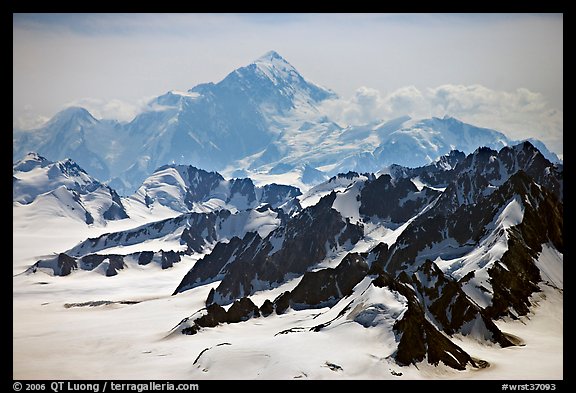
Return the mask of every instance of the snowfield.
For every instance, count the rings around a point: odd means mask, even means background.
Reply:
[[[309,81],[277,53],[272,50],[249,65],[236,69],[219,82],[200,84],[187,91],[171,91],[153,99],[130,123],[95,118],[84,108],[68,107],[35,131],[13,131],[13,379],[25,379],[181,379],[457,379],[563,379],[563,163],[538,140],[515,143],[499,131],[476,127],[451,117],[374,119],[366,124],[340,125],[328,117],[325,105],[339,98],[334,92]]]
[[[14,224],[13,354],[14,379],[340,379],[562,379],[563,327],[562,290],[543,284],[541,293],[533,295],[534,312],[516,321],[504,320],[497,323],[503,331],[518,337],[525,346],[505,348],[478,342],[469,337],[456,336],[455,343],[475,357],[490,362],[489,368],[457,371],[441,364],[437,368],[422,362],[416,366],[400,367],[389,357],[396,348],[388,327],[393,321],[369,321],[370,315],[357,316],[355,320],[375,325],[367,328],[353,321],[353,315],[318,332],[308,329],[334,317],[340,307],[291,311],[283,315],[254,318],[242,323],[221,325],[188,337],[172,330],[183,319],[203,308],[207,294],[219,281],[174,296],[170,295],[180,280],[200,256],[185,257],[172,268],[163,271],[156,264],[126,269],[116,277],[105,277],[97,273],[79,270],[66,277],[55,277],[41,272],[31,275],[19,274],[40,256],[54,249],[55,241],[64,249],[102,229],[70,226],[56,234],[45,228],[38,228],[31,234],[19,219]],[[370,291],[355,297],[355,301],[390,307],[399,318],[403,300],[385,289],[371,287]],[[561,285],[562,255],[545,247],[538,264],[552,267],[547,271],[550,282]],[[272,290],[259,292],[251,297],[257,306],[296,286],[300,277]],[[368,285],[364,279],[354,290],[359,293]]]

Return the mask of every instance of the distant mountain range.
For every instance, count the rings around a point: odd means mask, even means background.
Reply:
[[[265,182],[289,183],[306,187],[317,184],[336,174],[349,171],[375,172],[391,164],[415,167],[425,165],[457,148],[467,154],[482,146],[498,149],[515,143],[499,132],[463,123],[454,118],[411,120],[408,116],[373,124],[342,127],[322,112],[322,102],[336,97],[336,93],[305,80],[292,65],[272,50],[250,64],[233,71],[220,82],[201,84],[185,92],[172,91],[153,99],[145,110],[128,123],[96,119],[84,108],[70,107],[57,114],[40,129],[28,131],[13,130],[13,161],[22,159],[30,152],[36,152],[52,160],[72,159],[94,176],[124,195],[132,194],[147,177],[165,164],[190,165],[209,170],[218,170],[228,177],[250,177]],[[552,163],[560,161],[540,141],[531,140]]]
[[[537,293],[545,290],[563,296],[563,163],[538,140],[513,142],[497,131],[476,127],[450,117],[414,120],[405,117],[372,124],[342,127],[322,113],[322,103],[336,94],[304,79],[293,67],[274,51],[234,71],[220,82],[199,85],[186,92],[170,92],[151,101],[148,108],[129,123],[96,119],[83,108],[67,108],[38,130],[14,132],[13,214],[21,245],[34,240],[37,227],[58,233],[56,243],[15,267],[20,285],[47,284],[31,278],[51,276],[50,289],[75,280],[84,287],[122,282],[122,296],[130,293],[132,283],[145,286],[170,274],[157,301],[178,303],[176,311],[188,310],[181,320],[165,322],[174,329],[162,332],[186,340],[185,334],[200,339],[226,324],[226,334],[241,334],[230,342],[213,341],[190,362],[200,373],[208,372],[214,363],[209,356],[238,356],[250,361],[241,351],[227,353],[219,346],[238,346],[247,330],[266,326],[271,343],[280,335],[294,345],[304,335],[338,346],[345,332],[355,341],[359,334],[380,350],[363,354],[395,376],[402,376],[397,367],[427,363],[462,370],[489,367],[488,362],[475,356],[473,346],[462,345],[470,338],[493,349],[521,345],[522,339],[506,332],[504,320],[531,314]],[[118,305],[118,300],[93,300],[71,305]],[[60,225],[77,236],[60,244]],[[323,359],[321,366],[338,373],[343,367]],[[264,350],[259,329],[253,344],[258,355]],[[119,301],[134,305],[141,300]]]

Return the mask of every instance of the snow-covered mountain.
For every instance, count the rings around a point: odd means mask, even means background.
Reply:
[[[499,132],[463,123],[453,118],[412,120],[406,116],[372,124],[342,127],[323,113],[321,104],[326,100],[336,98],[335,93],[306,80],[294,67],[273,50],[249,64],[233,71],[220,82],[200,84],[185,92],[171,91],[150,101],[146,109],[130,122],[123,124],[109,120],[97,120],[84,109],[74,107],[63,110],[40,129],[29,131],[13,130],[13,160],[21,159],[28,151],[35,151],[52,160],[60,160],[70,157],[90,173],[125,195],[133,193],[145,179],[160,167],[167,164],[191,165],[208,170],[217,170],[229,177],[249,177],[260,183],[288,183],[301,187],[318,184],[333,175],[350,171],[375,172],[391,164],[415,167],[425,165],[457,148],[467,154],[482,146],[497,149],[515,143]],[[534,141],[549,160],[555,162],[559,159],[538,141]]]
[[[378,177],[353,173],[336,177],[302,195],[302,202],[309,201],[318,192],[321,199],[263,238],[250,232],[241,240],[217,245],[212,253],[197,262],[176,289],[176,294],[215,281],[220,283],[208,295],[205,310],[179,326],[184,334],[201,334],[203,328],[243,321],[256,317],[314,308],[329,308],[310,330],[317,331],[333,330],[345,320],[352,320],[366,327],[385,326],[399,337],[393,356],[399,364],[407,365],[427,359],[432,364],[442,363],[457,369],[482,366],[448,337],[458,334],[496,343],[503,347],[514,345],[518,341],[502,332],[492,320],[506,315],[515,318],[530,312],[530,297],[544,283],[562,290],[563,216],[562,189],[562,168],[550,162],[529,142],[496,150],[483,147],[466,157],[456,151],[426,167],[414,169],[396,167],[395,176],[383,174]],[[301,277],[296,286],[257,306],[248,297],[290,281],[295,276]],[[376,288],[386,288],[388,301],[382,304],[365,297]],[[422,183],[424,173],[426,178],[448,184],[442,189]],[[380,242],[374,242],[375,226],[383,229]],[[544,254],[560,255],[560,258],[540,259]],[[220,306],[234,304],[228,312]],[[317,232],[317,225],[324,227],[322,235]],[[344,257],[329,258],[331,252]],[[393,298],[399,304],[391,309]]]
[[[152,364],[155,357],[178,352],[183,358],[171,357],[168,362],[182,378],[220,377],[231,370],[244,378],[268,376],[287,378],[376,376],[385,378],[482,375],[493,361],[498,371],[503,359],[534,348],[534,333],[528,346],[505,352],[501,348],[523,344],[512,320],[538,330],[530,319],[543,309],[537,302],[557,302],[549,317],[563,308],[563,164],[537,140],[513,142],[500,132],[467,124],[451,117],[424,119],[401,118],[343,127],[323,113],[323,102],[337,95],[305,79],[284,59],[273,51],[232,72],[219,82],[202,84],[184,92],[172,91],[153,99],[145,110],[128,123],[96,119],[83,108],[66,108],[38,130],[13,132],[13,200],[15,325],[31,330],[38,313],[55,313],[45,321],[51,328],[25,338],[33,341],[71,327],[65,343],[82,327],[86,342],[106,343],[105,351],[134,360],[139,368]],[[98,307],[98,319],[90,312],[68,312],[68,307]],[[118,338],[106,336],[118,326],[127,329],[117,337],[130,343],[118,346]],[[111,324],[102,330],[102,315],[110,316]],[[78,376],[76,368],[66,375]]]
[[[81,242],[71,249],[56,256],[40,260],[31,267],[30,271],[41,269],[58,276],[65,276],[71,274],[73,270],[79,269],[98,272],[112,277],[126,267],[140,267],[155,262],[165,269],[172,267],[174,263],[180,262],[182,256],[209,251],[216,243],[232,241],[254,231],[261,236],[265,236],[287,221],[287,217],[282,210],[276,210],[267,205],[257,209],[250,209],[233,213],[227,210],[219,210],[208,213],[186,213],[176,217],[148,223],[132,229],[104,234],[95,238],[89,238]]]
[[[152,208],[155,204],[165,206],[177,212],[187,212],[192,211],[203,212],[224,209],[239,211],[257,207],[263,204],[269,204],[275,208],[283,206],[288,212],[298,206],[284,206],[289,203],[293,203],[294,198],[302,194],[298,188],[291,186],[275,184],[267,184],[257,188],[250,178],[237,178],[226,181],[218,172],[210,172],[190,166],[178,165],[167,165],[161,167],[146,179],[131,199]]]
[[[16,162],[13,167],[13,200],[16,205],[29,205],[28,209],[49,209],[50,214],[68,216],[75,220],[83,221],[87,224],[102,223],[108,220],[121,220],[129,217],[120,197],[115,190],[101,183],[86,173],[80,166],[70,159],[56,162],[52,162],[35,153],[29,153],[21,160]]]
[[[26,275],[46,273],[52,276],[131,276],[127,271],[144,271],[155,280],[173,270],[185,268],[172,288],[174,301],[202,303],[171,330],[171,336],[194,335],[197,341],[211,335],[210,330],[231,329],[235,332],[254,329],[283,322],[283,329],[254,343],[260,351],[285,335],[310,344],[323,337],[334,344],[354,331],[354,342],[368,341],[382,350],[381,359],[389,369],[419,367],[422,363],[464,371],[489,367],[489,363],[476,355],[477,346],[465,346],[468,342],[482,343],[492,350],[521,344],[521,338],[507,333],[504,317],[516,319],[533,312],[535,294],[548,289],[561,296],[563,289],[563,166],[550,162],[529,141],[495,150],[484,146],[467,155],[460,151],[452,151],[429,164],[415,169],[394,164],[375,174],[351,172],[339,174],[301,194],[298,189],[287,186],[256,187],[249,178],[225,180],[220,174],[182,165],[165,165],[148,178],[134,196],[123,200],[150,210],[168,207],[180,215],[87,239],[66,250],[54,249],[55,254],[42,259],[28,269]],[[81,190],[101,186],[76,166],[59,166],[33,154],[14,166],[14,176],[37,172],[39,192],[58,185]],[[214,359],[225,361],[212,342],[199,353],[194,364],[206,373],[214,367]],[[338,372],[343,366],[322,360],[331,371]],[[56,181],[44,174],[60,167]],[[21,198],[29,198],[30,192],[17,191]],[[402,376],[402,371],[393,371],[392,376]]]

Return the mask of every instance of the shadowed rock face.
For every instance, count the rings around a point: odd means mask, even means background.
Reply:
[[[227,314],[225,309],[219,305],[215,304],[210,304],[206,309],[205,315],[194,320],[192,326],[184,328],[182,331],[182,334],[192,335],[197,333],[202,327],[216,327],[221,323],[225,323],[227,319]]]
[[[274,312],[274,306],[272,302],[268,299],[266,299],[262,306],[260,308],[260,312],[263,317],[267,317],[268,316]]]
[[[273,231],[264,240],[256,234],[248,234],[239,242],[235,240],[223,245],[215,247],[215,253],[208,255],[198,262],[176,289],[175,293],[191,288],[201,282],[213,281],[221,277],[222,281],[215,291],[208,299],[207,303],[215,302],[221,304],[228,304],[235,299],[251,294],[257,289],[274,287],[283,282],[288,274],[302,274],[326,257],[328,249],[334,249],[345,244],[355,244],[363,234],[363,228],[343,219],[339,213],[331,207],[336,197],[334,193],[321,199],[317,205],[308,208],[286,223],[286,225]]]
[[[248,298],[244,297],[234,302],[231,307],[227,311],[219,305],[214,303],[207,306],[204,315],[192,321],[192,325],[185,328],[181,331],[183,334],[192,335],[197,333],[201,328],[215,327],[220,324],[225,323],[236,323],[245,321],[254,317],[260,317],[260,312],[257,306]]]
[[[161,251],[161,263],[162,269],[166,269],[172,267],[174,263],[178,263],[181,259],[179,254],[173,251]]]
[[[163,166],[156,170],[152,177],[144,181],[137,194],[148,207],[154,203],[169,207],[182,213],[193,211],[198,211],[198,205],[216,199],[228,205],[230,209],[235,208],[239,210],[252,209],[267,203],[275,210],[302,193],[297,187],[287,185],[269,184],[261,187],[255,186],[251,178],[236,178],[226,181],[218,172],[210,172],[191,166],[171,164]],[[178,183],[179,196],[173,195],[164,187]],[[158,175],[162,178],[162,182],[158,182]]]
[[[420,192],[409,178],[402,178],[393,180],[391,176],[386,174],[379,177],[372,181],[368,181],[362,190],[360,196],[361,204],[359,210],[360,214],[369,217],[375,216],[382,219],[398,223],[406,222],[437,197],[441,192],[425,187]]]
[[[221,270],[232,258],[240,250],[244,240],[234,236],[228,243],[217,243],[211,253],[198,261],[184,277],[174,292],[174,294],[211,282],[218,280],[222,277]],[[245,238],[253,238],[259,235],[254,232],[249,232]]]
[[[271,184],[263,185],[262,190],[261,203],[265,203],[269,204],[273,206],[278,206],[302,194],[298,188],[291,186],[275,184]]]
[[[60,253],[58,257],[57,263],[60,270],[59,275],[61,276],[65,276],[70,274],[72,270],[74,270],[78,268],[78,266],[75,259],[71,257],[64,253]]]
[[[109,263],[108,268],[106,272],[106,276],[114,276],[118,274],[117,270],[120,270],[124,268],[124,261],[123,256],[119,255],[108,255]]]
[[[227,219],[232,214],[227,210],[221,210],[223,211],[214,212],[207,214],[194,215],[188,227],[183,230],[181,237],[181,241],[187,245],[190,252],[201,252],[206,244],[217,240],[218,238],[216,231],[216,224],[219,219]]]
[[[411,285],[416,291],[417,296],[427,313],[431,314],[438,325],[437,327],[449,335],[456,333],[469,334],[472,329],[465,326],[474,323],[476,332],[481,335],[480,339],[495,342],[504,347],[513,345],[494,323],[483,309],[469,299],[462,289],[460,284],[445,275],[434,262],[427,260],[410,276],[404,273],[399,275],[398,279],[402,282]]]
[[[230,195],[226,201],[228,204],[235,195],[243,196],[246,200],[247,204],[250,205],[256,201],[255,187],[251,179],[245,178],[241,179],[235,179],[231,180]]]
[[[382,272],[372,283],[378,287],[387,287],[403,295],[408,301],[408,308],[401,319],[394,324],[394,332],[400,337],[397,351],[393,356],[400,365],[408,365],[420,362],[426,358],[429,363],[437,365],[440,361],[453,368],[463,371],[469,363],[476,368],[476,364],[468,354],[437,330],[425,317],[425,310],[413,291],[406,285],[396,280],[390,275]]]
[[[127,214],[120,198],[116,191],[107,185],[106,187],[109,191],[112,198],[112,203],[108,209],[108,210],[104,212],[103,217],[108,220],[117,220],[129,218]]]
[[[510,184],[510,188],[522,193],[527,203],[524,204],[524,217],[522,223],[509,229],[508,249],[501,258],[501,264],[495,264],[489,271],[493,292],[492,304],[486,308],[487,314],[493,318],[509,315],[515,317],[510,311],[514,310],[517,315],[526,315],[531,305],[529,298],[533,293],[539,291],[538,284],[541,280],[540,269],[533,263],[542,250],[542,244],[552,243],[558,251],[564,253],[563,230],[563,203],[559,201],[553,193],[537,185],[525,173],[519,173],[514,182]]]
[[[185,202],[188,208],[192,210],[193,203],[202,201],[209,196],[212,191],[225,179],[217,172],[208,172],[204,170],[196,168],[192,166],[188,166],[185,171],[187,179],[185,179],[190,186],[186,189]],[[165,169],[167,166],[158,168],[158,170]]]
[[[104,272],[106,276],[114,276],[126,267],[126,260],[137,262],[140,265],[147,265],[155,260],[164,269],[169,268],[181,260],[181,253],[173,251],[163,251],[161,250],[157,252],[145,251],[126,255],[110,254],[90,254],[76,258],[63,253],[57,257],[38,261],[30,268],[33,271],[39,267],[52,269],[55,275],[69,275],[71,271],[79,268],[83,270],[91,271],[97,268],[103,263],[109,263]]]
[[[227,312],[227,321],[230,323],[235,323],[245,321],[254,317],[259,317],[260,315],[259,309],[248,297],[244,297],[240,299],[235,301],[232,305]]]
[[[143,251],[145,252],[141,252],[138,258],[138,264],[141,265],[145,265],[149,264],[152,260],[154,255],[154,252],[150,251]]]
[[[446,187],[455,177],[455,169],[459,163],[463,161],[466,156],[463,152],[456,150],[452,150],[450,153],[441,157],[435,162],[421,167],[413,168],[409,168],[394,164],[390,166],[390,173],[393,178],[406,178],[410,179],[418,177],[424,184],[427,184],[433,187]]]
[[[479,242],[487,233],[487,229],[508,201],[517,198],[523,204],[524,214],[522,223],[508,229],[508,249],[501,258],[500,262],[488,270],[493,293],[492,304],[484,310],[486,317],[495,318],[507,315],[525,315],[530,307],[529,296],[538,290],[538,284],[541,280],[539,271],[534,262],[541,250],[541,245],[550,241],[561,253],[563,249],[563,205],[552,192],[538,185],[524,171],[518,171],[493,193],[472,205],[462,205],[452,214],[445,214],[435,206],[430,212],[419,217],[402,233],[397,242],[386,252],[379,254],[376,264],[384,267],[386,271],[393,273],[409,267],[406,262],[416,261],[420,252],[444,240],[446,235],[456,240],[462,249],[462,253],[471,246],[477,246]]]
[[[396,242],[387,253],[379,255],[377,263],[393,274],[410,267],[423,250],[447,239],[455,239],[460,246],[475,246],[486,235],[490,224],[509,200],[517,196],[535,201],[535,206],[539,206],[540,194],[552,194],[546,198],[551,198],[556,195],[543,187],[541,191],[532,177],[521,169],[525,168],[533,172],[542,164],[547,176],[535,176],[557,188],[562,189],[561,175],[529,142],[514,147],[502,149],[499,153],[486,148],[479,149],[460,163],[454,171],[456,178],[448,186],[431,209],[417,217],[398,238]],[[501,160],[509,159],[510,171],[516,167],[516,172],[508,174],[508,167],[498,159],[499,155],[505,157]],[[506,154],[511,148],[519,158],[512,160]],[[493,174],[498,169],[498,176]],[[562,233],[558,228],[555,233]],[[527,210],[532,206],[525,206]]]
[[[353,289],[366,275],[368,271],[368,265],[359,254],[349,253],[336,268],[328,268],[313,272],[306,272],[299,283],[291,292],[289,298],[289,304],[293,309],[331,306],[335,304],[342,298],[350,295]]]

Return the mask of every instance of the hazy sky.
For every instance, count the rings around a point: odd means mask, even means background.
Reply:
[[[513,138],[538,137],[558,153],[563,154],[563,16],[559,14],[481,14],[477,15],[435,14],[15,14],[13,18],[13,123],[15,127],[32,128],[68,105],[83,105],[96,116],[129,120],[153,97],[171,90],[187,90],[199,83],[219,81],[234,69],[249,63],[271,49],[276,50],[308,79],[335,91],[343,98],[326,106],[341,123],[353,123],[405,114],[424,116],[448,114],[479,125],[497,128]]]

